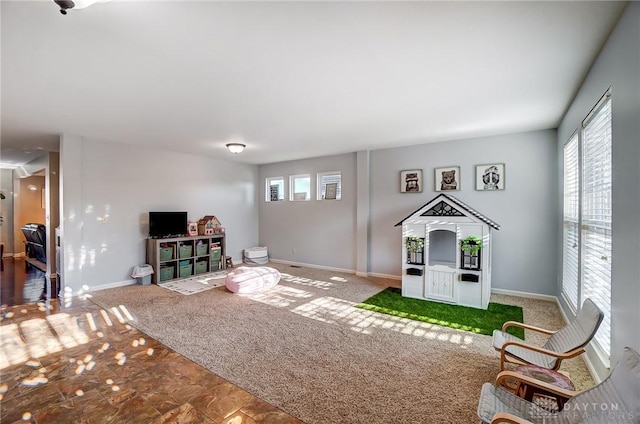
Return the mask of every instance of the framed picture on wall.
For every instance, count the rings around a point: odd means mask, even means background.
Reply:
[[[434,188],[436,192],[445,191],[460,191],[460,166],[451,166],[449,167],[445,167],[435,168],[434,175],[435,186]]]
[[[476,165],[476,190],[483,191],[487,191],[504,190],[506,181],[505,174],[505,163],[495,163],[497,164]]]
[[[422,176],[422,170],[404,170],[400,172],[400,193],[417,192],[422,192],[423,185]]]
[[[337,183],[327,183],[325,187],[325,194],[324,199],[327,200],[336,200],[337,196]]]

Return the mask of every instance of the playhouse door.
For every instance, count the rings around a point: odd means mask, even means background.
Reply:
[[[436,223],[438,224],[427,224],[427,240],[426,247],[428,261],[425,278],[425,297],[430,299],[454,303],[458,300],[456,298],[457,254],[457,226],[454,224]]]
[[[456,270],[446,266],[429,266],[428,269],[425,283],[426,285],[426,297],[432,299],[455,303],[455,284]]]

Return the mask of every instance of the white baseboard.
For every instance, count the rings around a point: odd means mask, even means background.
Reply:
[[[303,267],[338,272],[353,274],[356,274],[356,270],[338,268],[318,265],[304,263],[289,261],[282,260],[270,258],[269,261],[282,264]]]
[[[365,276],[373,277],[389,279],[396,280],[402,280],[402,277],[398,275],[393,275],[378,273],[369,273]]]
[[[527,298],[542,300],[555,302],[557,303],[558,301],[556,296],[539,294],[527,292],[518,291],[503,289],[492,288],[491,293],[493,294],[497,294],[513,296]]]
[[[138,282],[134,279],[130,279],[132,280],[125,280],[117,282],[110,283],[102,285],[91,287],[91,291],[99,291],[103,290],[108,289],[132,285],[136,284]]]
[[[390,279],[397,280],[401,280],[401,276],[376,273],[371,273],[359,272],[355,270],[323,266],[319,265],[303,263],[282,260],[270,258],[269,260],[272,262],[315,269],[319,269],[323,270],[353,274],[360,277],[373,277]]]

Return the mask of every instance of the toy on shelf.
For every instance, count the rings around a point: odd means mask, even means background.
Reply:
[[[222,234],[225,232],[219,220],[215,216],[211,215],[209,216],[205,216],[197,222],[198,235],[207,235]]]

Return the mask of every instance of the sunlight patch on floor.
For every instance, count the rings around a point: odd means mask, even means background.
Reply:
[[[285,281],[306,286],[313,287],[326,290],[334,286],[334,284],[326,281],[307,279],[309,278],[298,277],[285,273],[281,273],[281,280]]]
[[[277,307],[287,307],[299,301],[296,299],[306,299],[314,295],[306,291],[281,285],[278,285],[268,290],[261,292],[245,294],[239,294],[239,296],[245,297],[255,301]]]
[[[47,320],[53,329],[57,334],[59,340],[65,348],[70,348],[89,342],[89,337],[85,332],[79,328],[77,318],[65,313],[59,313],[47,316]]]
[[[86,344],[91,340],[90,334],[94,333],[99,338],[105,336],[99,329],[114,326],[108,310],[102,309],[96,313],[84,312],[75,316],[65,312],[60,312],[49,315],[44,318],[34,318],[18,323],[5,324],[0,327],[0,370],[13,365],[28,364],[35,359]],[[133,317],[123,304],[109,310],[126,329],[132,329],[126,321],[133,321]],[[78,367],[75,373],[80,374],[86,370],[92,370],[95,365],[94,359],[87,356],[82,360],[78,360]],[[41,378],[24,382],[28,385],[42,383]],[[141,347],[145,344],[144,338],[136,339],[135,343]],[[100,354],[109,349],[109,344],[105,343],[99,351]],[[15,315],[11,312],[6,314],[4,319],[10,319]],[[21,312],[26,313],[26,309]]]
[[[392,331],[417,337],[446,342],[458,345],[469,345],[473,343],[474,339],[472,335],[462,334],[457,331],[436,325],[404,318],[389,316],[372,311],[355,308],[356,303],[331,297],[318,298],[294,308],[292,312],[324,323],[348,325],[351,330],[364,334],[370,334],[378,330]]]

